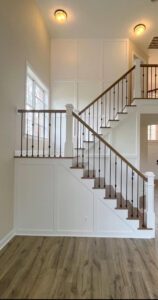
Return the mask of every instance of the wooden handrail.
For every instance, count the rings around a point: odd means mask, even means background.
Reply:
[[[158,64],[141,64],[141,67],[158,67]]]
[[[66,110],[30,110],[22,109],[18,109],[18,113],[66,113]]]
[[[154,89],[148,90],[147,93],[158,91],[158,88],[156,88]]]
[[[83,125],[95,136],[105,145],[113,152],[126,164],[136,173],[145,181],[147,182],[148,180],[146,176],[144,175],[137,169],[126,159],[116,150],[106,141],[96,132],[88,125],[76,114],[73,111],[73,116]]]
[[[81,111],[79,112],[79,116],[80,115],[85,111],[92,105],[97,101],[103,96],[117,84],[125,77],[131,72],[135,69],[135,66],[134,66],[129,70],[116,81],[109,87],[96,98]]]

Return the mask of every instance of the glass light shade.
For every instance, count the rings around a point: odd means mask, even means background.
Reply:
[[[138,36],[144,33],[146,29],[146,26],[143,24],[139,24],[135,26],[134,29],[135,34]]]
[[[55,11],[54,15],[57,21],[57,22],[62,23],[64,23],[67,19],[67,13],[63,10],[59,9]]]

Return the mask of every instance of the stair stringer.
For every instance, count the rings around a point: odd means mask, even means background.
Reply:
[[[93,199],[93,232],[88,236],[101,237],[126,238],[150,238],[154,237],[154,232],[151,230],[138,230],[139,226],[139,220],[127,220],[128,214],[128,210],[116,209],[117,203],[117,199],[104,199],[105,193],[105,189],[99,189],[93,190],[94,183],[94,179],[82,179],[83,173],[83,169],[69,169],[69,172],[77,179],[80,184],[84,185],[85,188],[91,192]]]

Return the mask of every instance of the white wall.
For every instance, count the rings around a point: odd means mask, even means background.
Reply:
[[[129,45],[127,39],[106,40],[100,39],[53,39],[51,47],[51,80],[52,102],[52,107],[56,109],[64,108],[66,103],[72,103],[76,109],[80,110],[93,100],[107,87],[111,84],[127,71],[129,67]]]
[[[0,241],[13,227],[13,196],[14,192],[13,188],[14,184],[14,155],[16,135],[16,108],[24,108],[25,92],[26,70],[26,61],[28,61],[41,79],[49,87],[49,69],[50,65],[49,56],[50,44],[49,37],[42,18],[34,0],[16,0],[12,1],[8,0],[1,0],[0,3],[0,138],[1,142],[0,147]]]
[[[138,157],[137,146],[137,116],[136,112],[134,112],[132,113],[127,115],[127,118],[119,122],[118,126],[112,130],[112,144],[114,148],[115,148],[132,163],[135,165],[137,165],[138,161],[137,162]]]
[[[150,49],[149,52],[149,64],[158,64],[158,49]]]
[[[146,52],[142,51],[143,50],[139,48],[135,43],[130,40],[129,41],[129,63],[130,67],[132,67],[134,62],[133,59],[134,61],[134,56],[140,59],[141,59],[142,62],[147,63],[148,63],[148,59],[149,59],[147,51]]]

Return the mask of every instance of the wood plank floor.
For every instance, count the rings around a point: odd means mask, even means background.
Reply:
[[[53,238],[31,237],[15,237],[0,253],[0,299],[158,299],[158,234],[156,240],[111,239],[79,238]],[[156,205],[157,227],[158,225],[158,184],[155,196]]]
[[[0,295],[1,299],[95,299],[158,299],[158,253],[157,242],[153,241],[101,239],[73,238],[24,238],[16,237],[10,244],[0,255]]]

